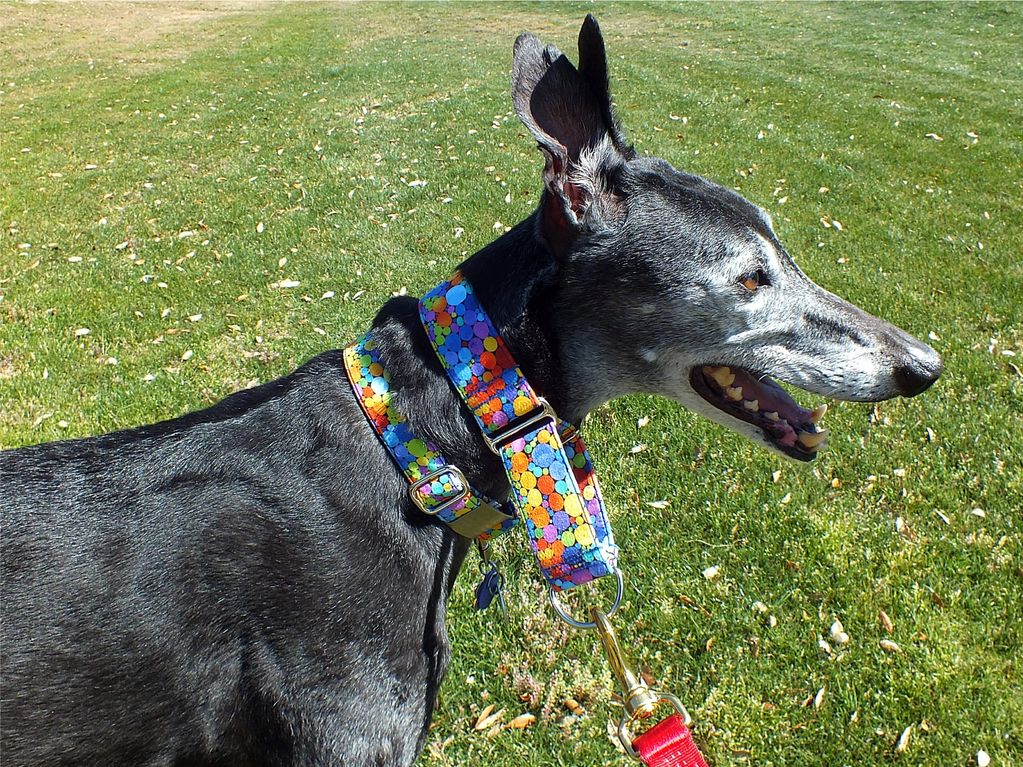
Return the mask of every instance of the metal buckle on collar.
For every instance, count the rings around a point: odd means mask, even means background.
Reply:
[[[435,516],[467,498],[470,494],[469,484],[460,469],[454,465],[446,465],[419,479],[410,486],[411,498],[418,508],[428,515]],[[427,496],[418,491],[444,475],[450,475],[456,480],[460,487],[460,493],[432,509],[427,504]]]
[[[528,413],[514,420],[491,435],[484,434],[483,438],[490,450],[496,454],[500,455],[500,448],[509,442],[521,436],[532,427],[544,420],[550,420],[552,425],[556,424],[557,417],[553,409],[544,397],[536,397],[540,405]]]

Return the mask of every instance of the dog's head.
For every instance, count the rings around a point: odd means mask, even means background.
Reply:
[[[558,274],[558,332],[566,383],[575,390],[573,410],[583,413],[616,395],[639,391],[663,394],[761,444],[798,460],[812,460],[827,435],[817,425],[824,408],[805,409],[771,378],[829,398],[870,401],[919,394],[939,377],[943,364],[934,349],[818,287],[800,271],[776,237],[768,214],[735,192],[700,177],[678,171],[663,159],[639,156],[624,137],[611,103],[604,43],[595,19],[588,15],[579,34],[579,67],[574,66],[559,50],[526,33],[515,42],[512,95],[517,114],[537,141],[545,159],[543,195],[537,221],[539,234],[555,257]]]

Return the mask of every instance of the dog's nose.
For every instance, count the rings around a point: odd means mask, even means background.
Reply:
[[[905,397],[912,397],[921,393],[931,386],[940,376],[943,370],[943,363],[937,352],[929,346],[918,342],[908,348],[909,355],[905,362],[894,370],[894,377],[899,393]]]

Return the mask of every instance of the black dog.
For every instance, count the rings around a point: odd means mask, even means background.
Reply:
[[[331,350],[282,378],[172,421],[88,439],[34,446],[0,454],[0,506],[3,510],[3,765],[409,765],[420,752],[449,657],[444,614],[448,595],[470,543],[412,505],[406,481],[371,429],[347,382],[340,352]],[[545,156],[544,189],[538,211],[460,267],[531,382],[564,418],[577,422],[595,405],[625,392],[663,393],[788,456],[810,461],[825,438],[815,425],[822,412],[802,409],[766,377],[767,373],[830,398],[875,400],[919,393],[938,377],[942,364],[932,349],[820,289],[797,269],[774,235],[768,215],[735,193],[655,159],[639,157],[626,142],[611,107],[603,39],[591,16],[580,31],[578,70],[557,50],[525,34],[514,45],[513,104]],[[422,330],[413,298],[396,298],[385,305],[372,324],[402,412],[416,432],[433,439],[475,487],[499,498],[507,492],[506,476],[446,379]]]

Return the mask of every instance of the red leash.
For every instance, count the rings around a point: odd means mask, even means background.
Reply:
[[[676,713],[668,717],[641,735],[633,739],[632,746],[639,755],[642,762],[649,767],[708,767],[693,739],[680,714]]]

